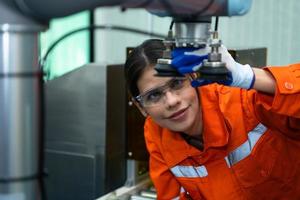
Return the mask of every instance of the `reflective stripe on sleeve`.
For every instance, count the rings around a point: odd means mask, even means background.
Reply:
[[[254,146],[267,129],[264,125],[260,124],[258,124],[253,130],[248,133],[248,140],[234,150],[227,156],[225,158],[227,164],[229,168],[230,167],[243,159],[250,155],[252,150]]]
[[[195,166],[176,166],[172,168],[171,169],[172,173],[177,177],[183,177],[192,178],[201,177],[205,177],[209,174],[208,173],[205,166],[201,165],[203,166],[193,167]]]

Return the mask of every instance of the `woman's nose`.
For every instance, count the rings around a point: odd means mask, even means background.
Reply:
[[[179,95],[175,94],[175,93],[170,91],[166,91],[165,94],[165,101],[168,106],[173,106],[177,105],[180,101],[180,99]]]

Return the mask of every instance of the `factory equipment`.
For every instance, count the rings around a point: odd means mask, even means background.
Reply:
[[[126,124],[126,112],[125,107],[126,91],[122,65],[112,65],[88,64],[48,82],[44,86],[46,104],[45,151],[45,164],[48,175],[46,181],[46,186],[48,199],[60,199],[69,200],[94,199],[119,187],[123,186],[126,180],[125,136]],[[121,84],[112,84],[116,82]]]
[[[183,46],[194,46],[203,45],[210,36],[208,29],[209,21],[203,21],[203,17],[244,15],[250,8],[252,0],[200,0],[155,0],[151,1],[145,0],[92,0],[88,1],[80,0],[72,1],[50,0],[0,0],[0,78],[0,148],[0,200],[10,199],[19,200],[33,200],[42,198],[43,156],[42,150],[43,146],[43,102],[42,75],[38,60],[38,33],[46,28],[50,19],[65,16],[82,10],[94,8],[100,6],[120,6],[124,8],[144,8],[157,15],[166,16],[172,16],[176,22],[176,29],[180,30],[175,37],[176,47]]]

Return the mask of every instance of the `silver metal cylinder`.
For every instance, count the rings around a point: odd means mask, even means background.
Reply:
[[[201,23],[197,22],[175,22],[175,35],[176,47],[199,47],[207,44],[209,39],[210,39],[210,23],[206,23],[202,22]]]
[[[155,199],[157,198],[157,195],[155,191],[145,190],[143,191],[141,191],[140,194],[141,196]]]
[[[40,150],[41,124],[41,89],[40,70],[38,64],[38,30],[42,30],[42,27],[2,24],[0,24],[0,199],[35,200],[40,199],[40,189],[38,185],[37,175],[39,174],[39,163],[41,148]]]

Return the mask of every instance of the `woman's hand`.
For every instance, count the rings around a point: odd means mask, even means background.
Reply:
[[[222,58],[222,62],[226,63],[226,66],[229,71],[229,80],[217,81],[208,80],[200,78],[192,81],[192,86],[196,87],[216,82],[220,84],[248,89],[252,88],[255,80],[255,76],[252,68],[248,65],[243,65],[235,61],[229,53],[225,46],[222,45],[219,49],[219,53],[221,53]],[[172,51],[172,66],[177,69],[180,73],[184,75],[193,73],[198,71],[202,66],[203,60],[208,58],[208,54],[210,50],[211,49],[208,47],[198,49],[194,48],[178,48]]]

